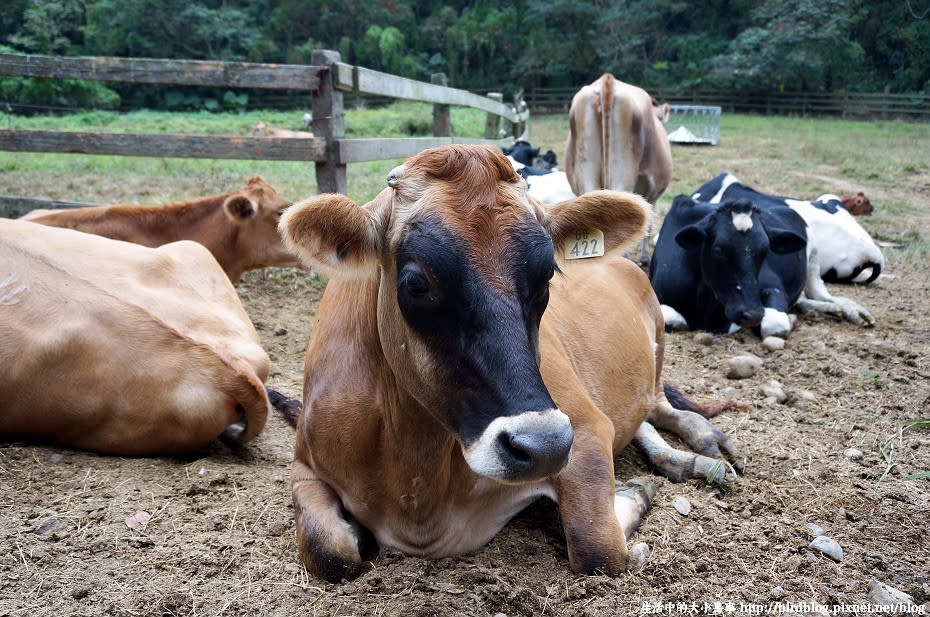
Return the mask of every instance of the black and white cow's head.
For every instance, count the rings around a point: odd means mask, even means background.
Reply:
[[[759,276],[768,252],[784,254],[805,250],[806,238],[802,232],[784,227],[777,216],[769,216],[767,210],[761,211],[745,199],[724,203],[697,222],[682,228],[674,239],[698,263],[702,282],[711,289],[715,298],[724,308],[726,318],[732,323],[747,328],[758,326],[764,317],[764,307],[760,291]]]

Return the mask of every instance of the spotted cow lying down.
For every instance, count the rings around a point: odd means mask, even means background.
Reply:
[[[85,233],[16,220],[0,219],[0,439],[25,438],[108,454],[135,456],[172,454],[195,450],[221,435],[247,443],[262,431],[271,405],[264,385],[270,363],[230,281],[207,249],[191,240],[171,243],[155,249]]]

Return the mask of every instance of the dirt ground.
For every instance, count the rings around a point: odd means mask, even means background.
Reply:
[[[28,443],[0,443],[0,616],[141,615],[353,615],[600,616],[654,614],[816,614],[822,604],[867,610],[870,583],[876,580],[910,594],[925,614],[930,611],[930,481],[905,477],[930,469],[930,430],[905,427],[906,420],[930,416],[930,314],[926,308],[930,263],[915,264],[891,259],[884,276],[868,287],[830,286],[832,293],[850,296],[870,309],[878,324],[869,330],[815,316],[801,316],[784,349],[767,353],[756,336],[742,333],[705,340],[693,333],[668,334],[665,378],[700,400],[734,396],[752,409],[726,412],[714,422],[732,437],[746,461],[745,473],[725,489],[696,480],[678,485],[657,477],[658,496],[635,539],[647,543],[652,552],[642,571],[614,578],[571,574],[557,511],[551,503],[537,503],[518,516],[482,550],[464,557],[427,561],[384,549],[369,571],[353,582],[329,585],[307,574],[297,556],[289,482],[294,432],[280,417],[272,417],[263,435],[245,447],[233,450],[220,442],[190,457],[123,459]],[[300,397],[304,349],[323,286],[317,279],[288,269],[246,275],[238,291],[274,363],[269,385],[295,397]],[[723,372],[728,359],[745,351],[763,358],[762,369],[752,378],[730,381]],[[815,523],[840,544],[844,557],[839,563],[807,548],[813,537],[807,523]],[[617,459],[617,479],[651,474],[638,452],[630,446]],[[777,379],[788,398],[782,403],[768,401],[759,388]],[[685,517],[671,503],[681,495],[693,506]],[[930,213],[930,191],[910,196]],[[132,518],[140,510],[151,518],[137,526]],[[930,234],[930,222],[923,218],[922,234]]]

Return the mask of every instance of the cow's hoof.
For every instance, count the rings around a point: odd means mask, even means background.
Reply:
[[[651,554],[651,550],[645,542],[638,542],[629,548],[626,568],[628,572],[635,573],[641,570]]]

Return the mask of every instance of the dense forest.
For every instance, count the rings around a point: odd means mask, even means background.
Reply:
[[[647,87],[723,88],[755,91],[775,89],[814,91],[839,90],[914,92],[930,90],[930,0],[608,0],[479,0],[475,2],[416,0],[4,0],[0,20],[0,51],[71,56],[86,55],[307,63],[314,48],[338,49],[346,62],[419,79],[444,71],[454,87],[484,89],[581,85],[608,70],[621,79]],[[1,79],[0,102],[55,96],[64,101],[87,96],[104,103],[110,90],[85,84],[47,84],[24,80]]]

